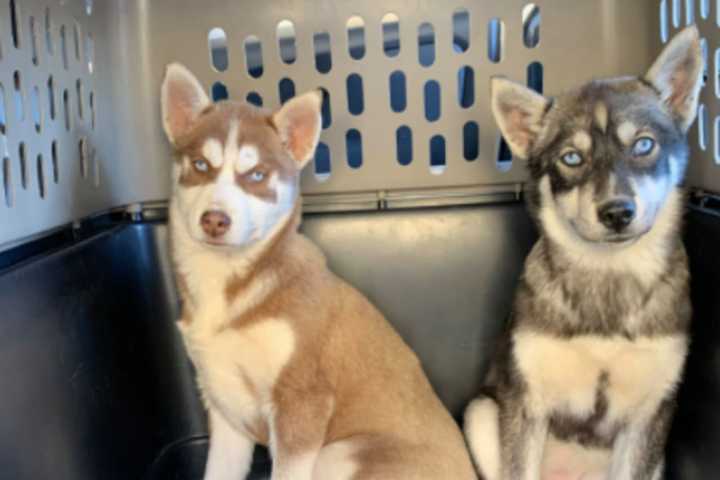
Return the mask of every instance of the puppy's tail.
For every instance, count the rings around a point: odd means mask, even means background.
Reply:
[[[501,480],[501,461],[499,427],[499,406],[491,397],[481,396],[471,402],[465,410],[464,421],[464,432],[472,457],[481,476],[484,480]]]

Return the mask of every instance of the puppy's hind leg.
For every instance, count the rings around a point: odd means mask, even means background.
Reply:
[[[243,434],[237,431],[224,419],[220,413],[211,408],[209,412],[210,434],[210,445],[204,478],[204,480],[243,480],[247,475],[251,465],[254,446],[254,442]]]
[[[482,477],[486,480],[500,480],[501,470],[501,459],[499,425],[499,408],[496,402],[490,397],[479,397],[470,403],[465,411],[464,426],[464,431],[472,457]]]

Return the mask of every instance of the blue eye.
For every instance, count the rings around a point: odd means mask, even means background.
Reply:
[[[255,170],[248,177],[251,182],[257,183],[262,181],[265,179],[265,175],[266,174],[261,171]]]
[[[651,153],[655,146],[655,142],[652,138],[646,137],[641,137],[635,141],[632,148],[632,152],[634,156],[645,156]]]
[[[194,161],[193,160],[193,165],[196,170],[200,172],[207,172],[209,168],[208,162],[203,159],[198,159]]]
[[[583,163],[583,159],[581,155],[576,151],[571,151],[562,155],[561,160],[567,165],[573,167],[579,166]]]

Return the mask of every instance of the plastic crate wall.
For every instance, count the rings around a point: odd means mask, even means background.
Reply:
[[[335,204],[335,208],[356,208],[359,199],[371,206],[376,199],[418,195],[461,196],[469,192],[517,191],[526,174],[521,162],[499,161],[500,139],[488,108],[489,78],[497,73],[526,82],[531,63],[533,83],[550,95],[594,77],[643,72],[660,49],[659,0],[536,0],[532,3],[518,0],[389,0],[381,2],[338,0],[215,0],[204,2],[189,0],[1,0],[0,5],[0,89],[3,132],[0,136],[0,249],[50,229],[110,208],[168,199],[170,152],[161,128],[158,93],[165,65],[173,60],[185,63],[217,97],[262,99],[264,107],[276,108],[284,97],[320,86],[329,94],[319,156],[303,175],[303,192],[317,204]]]
[[[27,1],[0,1],[0,245],[38,233],[106,208],[114,202],[111,193],[112,183],[107,183],[107,166],[111,159],[108,137],[103,131],[108,124],[104,120],[111,86],[100,72],[109,68],[105,61],[97,62],[98,58],[107,58],[104,19],[89,2]]]
[[[659,0],[660,33],[663,44],[681,28],[693,23],[698,25],[701,35],[701,45],[706,65],[705,81],[702,89],[697,119],[689,134],[689,139],[692,155],[688,170],[687,184],[693,187],[707,190],[716,193],[720,193],[720,0]]]

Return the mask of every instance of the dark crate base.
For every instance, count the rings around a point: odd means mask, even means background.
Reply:
[[[113,226],[81,242],[59,247],[12,266],[0,265],[0,350],[0,478],[30,480],[201,479],[207,452],[205,414],[197,395],[191,367],[174,324],[177,313],[177,300],[167,255],[167,229],[163,222]],[[385,314],[418,355],[438,394],[458,420],[466,403],[477,390],[496,337],[506,319],[522,263],[537,235],[521,203],[381,212],[306,215],[303,229],[327,254],[331,268],[365,293]],[[720,217],[694,210],[687,216],[687,244],[691,259],[695,313],[692,347],[685,381],[680,390],[680,404],[669,443],[667,478],[687,480],[713,479],[720,470],[720,259]],[[264,448],[256,450],[253,479],[267,478],[271,463]]]

